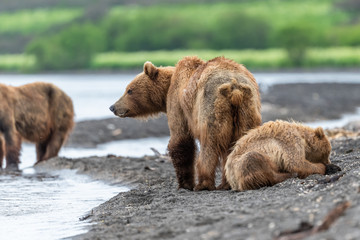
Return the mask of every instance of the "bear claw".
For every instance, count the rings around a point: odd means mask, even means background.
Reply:
[[[220,185],[215,188],[218,190],[231,190],[230,184],[226,183],[225,184],[221,183]]]
[[[214,185],[198,184],[197,184],[194,189],[196,191],[208,190],[211,191],[216,189]]]
[[[341,168],[338,166],[334,164],[328,164],[326,165],[325,174],[328,175],[335,174],[337,172],[341,171]]]

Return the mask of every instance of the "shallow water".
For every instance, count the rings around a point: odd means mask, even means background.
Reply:
[[[22,152],[20,168],[23,173],[13,174],[0,174],[0,239],[57,239],[76,235],[85,232],[89,222],[78,220],[93,208],[106,201],[120,192],[129,190],[128,188],[119,186],[111,186],[99,181],[94,181],[88,177],[83,175],[79,175],[73,170],[66,170],[45,172],[36,172],[32,166],[35,162],[36,157],[34,144],[24,143],[22,146]],[[146,155],[154,155],[150,148],[152,147],[165,154],[166,147],[169,137],[152,138],[114,142],[100,145],[96,148],[62,148],[58,156],[70,157],[71,158],[93,156],[103,156],[109,154],[138,157]]]
[[[89,222],[78,220],[93,208],[106,201],[120,192],[128,190],[126,187],[110,186],[98,181],[93,181],[88,177],[76,174],[75,171],[65,170],[42,173],[35,172],[18,175],[0,175],[0,239],[58,239],[76,235],[85,232]]]

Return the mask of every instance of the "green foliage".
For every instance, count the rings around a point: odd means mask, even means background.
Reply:
[[[32,54],[36,57],[37,67],[42,70],[76,69],[89,67],[93,56],[96,53],[104,50],[105,42],[104,35],[102,31],[94,26],[89,24],[82,25],[75,25],[51,37],[32,41],[27,48],[27,53]]]
[[[94,59],[91,67],[94,69],[129,69],[142,67],[145,61],[150,61],[159,66],[173,66],[182,58],[186,56],[196,55],[203,59],[208,60],[218,56],[225,56],[247,66],[259,69],[278,68],[286,67],[288,61],[287,60],[286,52],[280,49],[268,49],[266,50],[189,50],[185,51],[181,50],[169,51],[153,51],[127,52],[113,52],[97,54]]]
[[[304,66],[313,68],[316,67],[336,67],[340,68],[345,67],[360,67],[360,47],[333,47],[331,48],[312,48],[308,50],[307,57],[304,62]]]
[[[93,69],[128,69],[141,68],[145,61],[151,61],[158,66],[173,66],[184,56],[196,55],[203,59],[208,60],[218,56],[224,56],[243,64],[251,70],[258,69],[282,69],[292,67],[286,51],[282,49],[266,49],[264,50],[223,50],[219,51],[213,50],[192,50],[184,51],[180,50],[172,51],[156,51],[126,52],[121,52],[103,53],[97,54],[93,60],[91,67]],[[308,68],[321,67],[353,67],[360,66],[360,47],[341,47],[339,48],[309,48],[303,62],[303,66]]]
[[[55,25],[62,24],[69,22],[80,16],[82,13],[82,9],[37,9],[35,10],[23,10],[11,13],[0,13],[0,33],[12,33],[31,34],[44,32],[46,30]]]
[[[282,68],[292,66],[302,66],[332,64],[336,65],[340,62],[346,66],[357,63],[357,58],[345,57],[339,61],[335,59],[315,60],[316,56],[309,57],[315,47],[346,46],[359,46],[360,32],[359,25],[350,10],[358,1],[344,0],[351,8],[346,8],[337,0],[305,0],[301,1],[285,0],[201,1],[177,1],[171,4],[161,0],[145,5],[112,3],[99,1],[99,6],[92,1],[87,7],[84,0],[78,0],[85,9],[37,9],[7,13],[0,13],[0,47],[3,53],[20,51],[28,41],[37,36],[27,47],[27,53],[35,56],[37,68],[48,70],[86,68],[122,68],[135,67],[147,60],[159,59],[159,64],[175,63],[179,58],[178,51],[168,51],[181,49],[190,51],[179,51],[190,55],[197,54],[208,56],[222,53],[250,66]],[[59,3],[54,0],[52,6],[67,6],[76,3],[69,0],[64,3]],[[95,25],[79,24],[87,20],[92,21]],[[101,50],[109,53],[93,55]],[[267,51],[257,51],[257,49],[272,48]],[[22,41],[10,41],[13,37]],[[108,11],[108,7],[119,4]],[[222,50],[213,52],[207,49]],[[118,50],[121,55],[113,53]],[[124,52],[134,52],[128,55]],[[72,21],[77,23],[76,27]],[[237,50],[250,49],[245,51]]]
[[[278,40],[281,46],[286,49],[290,60],[294,65],[299,66],[302,64],[305,58],[307,48],[311,45],[312,41],[313,32],[311,28],[305,25],[295,24],[291,24],[284,27],[279,31],[278,36]]]
[[[269,28],[267,23],[263,20],[253,16],[249,16],[240,10],[233,10],[229,7],[217,9],[213,9],[213,14],[208,14],[208,10],[195,5],[193,8],[182,7],[178,8],[167,7],[147,8],[145,13],[145,9],[141,8],[123,9],[114,9],[104,21],[104,28],[107,33],[108,43],[107,50],[127,51],[171,49],[210,49],[208,48],[220,49],[266,48],[267,44]]]
[[[360,46],[360,24],[356,24],[358,25],[353,25],[345,26],[334,28],[330,35],[330,39],[331,39],[333,45],[344,46]]]
[[[35,59],[33,56],[29,56],[22,54],[8,54],[4,55],[0,55],[0,70],[5,71],[26,71],[34,67]]]
[[[246,15],[247,14],[232,11],[228,13],[224,16],[218,20],[216,24],[210,33],[212,35],[212,39],[210,47],[214,49],[233,49],[256,48],[263,48],[267,47],[268,40],[269,26],[265,21],[258,18]]]
[[[86,69],[103,70],[107,70],[111,69],[115,70],[124,69],[141,69],[145,61],[151,61],[158,66],[162,66],[175,65],[183,56],[196,55],[203,59],[208,60],[218,56],[224,56],[243,64],[251,70],[282,69],[291,67],[286,51],[282,49],[266,49],[264,50],[225,50],[218,51],[214,50],[162,51],[119,52],[99,53],[94,55],[91,65]],[[309,48],[303,63],[303,66],[307,68],[326,67],[332,67],[339,68],[350,67],[352,68],[360,66],[360,47],[338,47],[334,48]],[[15,55],[0,55],[0,71],[25,71],[27,72],[35,70],[36,58],[32,55],[13,54]]]

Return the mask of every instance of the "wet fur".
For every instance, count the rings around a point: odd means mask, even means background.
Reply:
[[[46,160],[57,155],[62,145],[72,129],[74,113],[71,99],[62,91],[53,84],[38,82],[16,87],[0,84],[0,157],[1,161],[5,155],[6,159],[6,168],[18,169],[18,167],[22,139],[36,143],[37,163],[41,161]]]
[[[240,191],[255,189],[266,186],[271,186],[284,180],[290,177],[297,176],[301,178],[305,178],[311,174],[325,174],[326,170],[326,166],[330,164],[329,156],[331,150],[331,146],[322,128],[313,129],[298,123],[291,123],[283,121],[271,121],[255,129],[249,131],[245,136],[238,140],[232,152],[229,156],[225,167],[226,175],[232,189]]]
[[[171,137],[169,142],[168,149],[174,165],[180,188],[200,190],[215,190],[215,171],[220,161],[223,169],[230,150],[235,141],[251,129],[261,124],[260,105],[260,96],[257,83],[251,73],[243,66],[223,57],[219,57],[206,62],[196,57],[185,57],[177,63],[176,67],[156,67],[148,62],[144,64],[144,71],[140,74],[128,85],[125,93],[111,108],[115,115],[122,117],[148,117],[163,111],[167,113]],[[200,151],[195,162],[195,138],[200,141]],[[228,190],[229,186],[224,174],[219,188]],[[198,183],[195,187],[194,167],[198,176]],[[127,93],[132,88],[131,94]]]

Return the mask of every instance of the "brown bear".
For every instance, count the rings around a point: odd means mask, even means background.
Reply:
[[[261,124],[260,104],[260,96],[257,83],[254,77],[244,66],[223,57],[218,57],[205,62],[197,57],[185,57],[177,63],[176,67],[156,67],[150,62],[144,63],[144,71],[135,77],[133,81],[128,85],[124,94],[110,109],[116,115],[120,117],[147,117],[164,111],[167,115],[171,138],[167,147],[176,172],[179,188],[202,190],[215,190],[215,171],[221,159],[223,170],[228,155],[233,144],[250,129],[257,127]],[[199,140],[200,150],[196,165],[198,183],[195,187],[195,162],[196,148],[195,139]],[[221,185],[217,189],[229,189],[230,187],[223,173]]]
[[[327,172],[335,172],[341,170],[336,165],[330,164],[329,156],[331,149],[330,143],[321,127],[314,129],[295,122],[291,123],[279,120],[274,122],[270,121],[261,126],[249,131],[247,134],[237,141],[233,150],[228,157],[225,168],[226,176],[233,190],[241,191],[260,188],[266,186],[271,186],[293,176],[297,176],[301,178],[305,178],[311,174],[324,174]]]
[[[73,126],[74,111],[72,101],[64,92],[54,85],[49,83],[36,82],[16,87],[0,84],[0,169],[2,166],[2,160],[5,153],[6,159],[6,169],[13,170],[18,170],[18,165],[22,139],[36,143],[37,163],[41,161],[46,160],[57,155],[62,145],[69,134]]]

